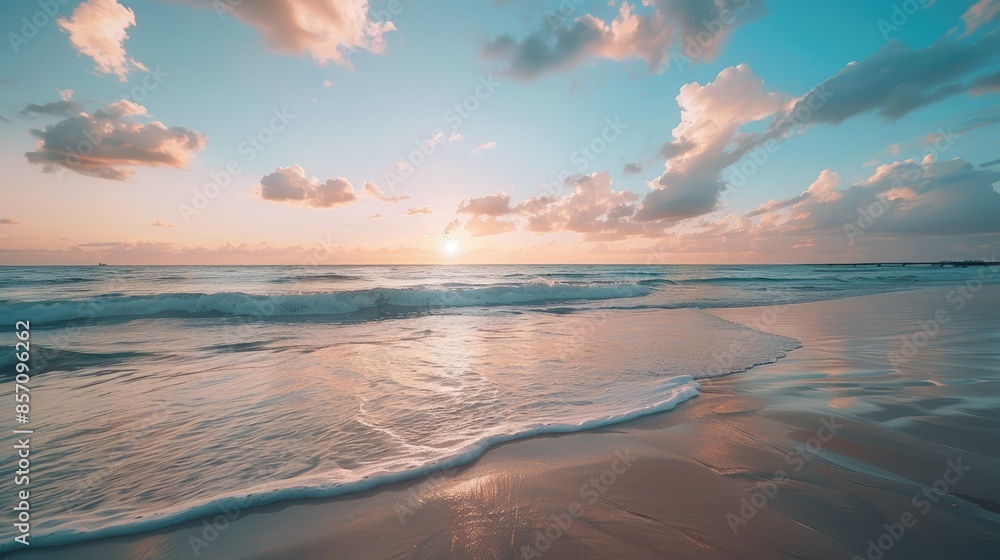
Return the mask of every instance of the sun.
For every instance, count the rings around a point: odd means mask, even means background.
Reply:
[[[444,248],[445,254],[450,255],[454,255],[458,254],[459,250],[459,244],[457,239],[450,239],[445,241]]]

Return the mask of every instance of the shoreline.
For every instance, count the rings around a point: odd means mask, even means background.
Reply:
[[[877,516],[891,521],[893,511],[904,512],[914,482],[942,480],[956,449],[963,451],[961,491],[947,493],[949,510],[931,507],[914,526],[912,537],[892,543],[899,558],[944,543],[977,556],[980,544],[1000,539],[1000,493],[987,484],[1000,473],[1000,456],[989,447],[1000,432],[1000,419],[978,410],[989,410],[988,392],[970,385],[998,386],[994,350],[982,350],[963,370],[988,369],[985,382],[935,383],[936,367],[956,365],[974,327],[986,326],[987,340],[996,340],[997,326],[988,320],[1000,307],[1000,287],[988,286],[976,295],[978,301],[940,327],[896,373],[885,373],[886,347],[947,304],[942,288],[931,288],[789,305],[779,312],[771,307],[716,309],[706,311],[727,320],[800,340],[803,346],[775,363],[720,378],[700,379],[702,396],[671,411],[584,432],[530,437],[493,446],[475,461],[446,472],[337,497],[295,500],[225,514],[224,527],[213,540],[206,523],[219,515],[148,532],[14,552],[15,558],[243,558],[522,557],[525,551],[556,558],[624,551],[631,557],[663,558],[657,550],[682,550],[683,557],[799,557],[850,557],[865,551],[845,536],[881,537]],[[832,528],[818,529],[796,519],[824,513],[836,519]],[[932,526],[937,540],[919,537]]]

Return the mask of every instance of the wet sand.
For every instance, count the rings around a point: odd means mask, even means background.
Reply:
[[[585,433],[533,438],[498,446],[471,464],[423,478],[341,498],[284,502],[267,507],[227,512],[158,531],[10,554],[16,559],[120,559],[588,558],[776,558],[961,559],[996,558],[1000,543],[1000,287],[990,286],[973,293],[931,289],[770,308],[714,310],[719,317],[801,340],[803,346],[775,364],[760,366],[742,374],[702,381],[702,394],[673,411]],[[719,360],[741,349],[719,348]]]

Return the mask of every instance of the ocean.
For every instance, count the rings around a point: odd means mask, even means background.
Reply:
[[[671,409],[699,395],[699,379],[742,372],[774,362],[800,346],[796,339],[767,333],[767,320],[788,304],[934,286],[962,286],[981,271],[971,268],[776,266],[194,266],[0,267],[0,321],[11,334],[17,321],[30,322],[30,421],[19,428],[31,429],[32,546],[63,543],[148,530],[219,512],[299,498],[338,496],[424,475],[474,460],[493,444],[541,434],[580,431]],[[757,329],[728,322],[703,309],[762,306]],[[13,395],[18,358],[12,333],[0,354],[0,374],[6,395]],[[1,551],[13,549],[14,526],[0,524]],[[17,485],[0,485],[0,504],[16,504]],[[3,465],[17,465],[13,436],[2,452]]]

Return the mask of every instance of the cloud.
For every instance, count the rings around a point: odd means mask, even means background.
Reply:
[[[874,111],[891,123],[912,111],[977,87],[975,83],[967,84],[957,81],[1000,56],[1000,33],[994,32],[973,43],[951,43],[939,41],[922,50],[913,50],[896,39],[890,41],[873,55],[859,62],[850,63],[833,76],[823,82],[796,103],[791,112],[809,112],[811,123],[838,124],[854,116]],[[819,93],[828,100],[814,107],[807,106]]]
[[[964,36],[967,36],[975,32],[978,28],[987,23],[1000,14],[1000,0],[979,0],[969,8],[962,16],[966,29]]]
[[[458,206],[457,213],[471,215],[472,219],[465,224],[465,229],[476,235],[491,235],[513,230],[521,223],[524,229],[538,233],[570,231],[584,234],[587,239],[617,238],[645,233],[649,228],[645,225],[631,220],[637,209],[635,204],[641,197],[629,191],[612,191],[610,174],[605,172],[573,176],[566,179],[565,185],[571,192],[564,196],[549,196],[533,197],[512,206],[510,196],[503,192],[464,201]],[[498,219],[509,215],[508,221]]]
[[[994,218],[1000,210],[1000,195],[989,187],[1000,175],[956,158],[950,161],[919,163],[910,159],[882,166],[868,178],[844,189],[839,189],[840,177],[828,169],[802,194],[787,200],[767,203],[753,217],[730,215],[658,236],[654,245],[644,247],[599,245],[594,248],[616,254],[652,254],[662,257],[671,253],[684,254],[727,255],[731,258],[745,258],[750,252],[760,257],[769,254],[778,262],[815,261],[827,254],[832,261],[855,259],[934,260],[938,258],[954,258],[958,253],[979,256],[972,251],[990,251],[1000,235],[1000,223]]]
[[[714,59],[721,44],[735,27],[761,16],[765,11],[763,1],[757,0],[647,0],[642,5],[652,5],[651,12],[644,14],[633,13],[634,6],[623,1],[615,18],[609,23],[588,13],[571,21],[559,21],[559,14],[548,12],[543,27],[522,39],[517,39],[510,35],[501,35],[486,44],[484,55],[505,61],[509,74],[528,81],[548,72],[571,69],[593,59],[625,60],[642,59],[651,71],[660,72],[668,66],[672,51],[676,51],[676,58],[686,64],[692,61],[708,61]]]
[[[641,197],[629,191],[615,191],[611,189],[611,179],[607,171],[584,175],[573,176],[566,179],[565,185],[573,191],[566,196],[533,198],[518,204],[517,211],[527,219],[526,229],[537,233],[560,231],[582,233],[586,239],[618,237],[643,233],[646,227],[631,220],[636,212],[636,203]]]
[[[840,176],[831,170],[827,169],[822,172],[817,180],[813,183],[801,194],[791,198],[779,201],[770,201],[761,205],[756,209],[744,214],[745,219],[772,213],[787,208],[796,206],[812,197],[817,197],[813,200],[826,201],[837,200],[842,196],[836,189],[840,182]]]
[[[385,49],[385,34],[396,29],[391,21],[380,22],[372,19],[367,0],[243,0],[239,2],[220,2],[216,0],[183,0],[192,5],[208,8],[215,12],[221,6],[222,14],[228,14],[256,30],[273,51],[288,53],[307,53],[319,64],[331,62],[348,68],[352,67],[349,57],[350,53],[361,50],[381,55]]]
[[[623,170],[622,175],[629,175],[642,173],[644,169],[644,166],[642,162],[633,162],[631,163],[625,163]]]
[[[992,183],[1000,179],[1000,172],[978,168],[960,158],[938,162],[929,157],[919,162],[912,159],[879,166],[869,178],[842,190],[837,190],[840,177],[826,169],[803,195],[778,203],[770,203],[770,207],[754,214],[764,215],[782,208],[792,208],[786,221],[774,220],[771,233],[827,232],[845,235],[845,226],[858,228],[864,211],[870,218],[863,220],[864,235],[886,234],[939,235],[962,235],[1000,232],[1000,223],[995,219],[1000,212],[1000,194],[993,189]]]
[[[114,180],[126,180],[135,174],[125,167],[144,166],[184,168],[194,153],[204,148],[207,142],[202,133],[181,127],[168,127],[158,121],[145,123],[136,122],[134,117],[146,115],[146,109],[142,106],[123,99],[99,108],[91,115],[82,112],[40,129],[34,129],[29,132],[38,139],[36,150],[24,154],[30,163],[42,165],[44,172],[52,173],[67,169],[84,175]]]
[[[682,139],[665,143],[657,150],[657,157],[666,160],[668,160],[676,156],[680,155],[694,147],[694,145],[688,141]]]
[[[466,205],[464,210],[460,210],[460,213],[469,213],[475,215],[464,223],[459,219],[455,219],[446,226],[443,232],[444,237],[454,236],[459,229],[463,229],[473,236],[477,237],[495,235],[516,230],[518,225],[516,220],[501,220],[494,215],[477,213],[476,208],[486,208],[473,199],[471,206]],[[484,198],[491,198],[497,195],[492,195]],[[514,213],[512,209],[508,213]]]
[[[430,150],[439,145],[447,141],[447,137],[443,131],[438,130],[425,143],[425,147]]]
[[[490,217],[477,217],[471,219],[465,223],[464,229],[472,235],[477,237],[495,235],[515,230],[517,228],[517,224],[513,222]]]
[[[424,214],[431,214],[433,213],[430,208],[426,205],[422,205],[414,208],[409,208],[406,213],[407,216],[417,215]]]
[[[481,144],[472,151],[472,153],[477,155],[485,152],[486,151],[494,149],[496,146],[496,142],[492,140]]]
[[[11,218],[3,218],[1,219],[0,220],[0,224],[5,225],[18,225],[21,223]]]
[[[298,165],[292,165],[287,167],[279,167],[273,172],[261,178],[260,183],[262,199],[274,202],[281,202],[319,208],[328,208],[350,204],[358,199],[349,180],[341,177],[321,182],[314,177],[307,177],[302,167]]]
[[[915,51],[893,40],[869,58],[850,64],[802,96],[794,99],[782,92],[767,92],[762,81],[744,64],[722,70],[715,81],[704,86],[697,83],[684,85],[677,98],[682,120],[672,132],[674,139],[663,146],[659,152],[667,157],[666,170],[650,185],[655,189],[646,196],[634,220],[669,224],[716,210],[720,194],[728,187],[721,173],[750,152],[774,146],[791,135],[793,123],[799,133],[818,123],[835,124],[864,113],[875,112],[891,122],[918,108],[975,87],[977,83],[965,84],[954,82],[1000,56],[1000,33],[991,33],[975,43],[961,44],[940,41],[925,49]],[[752,134],[741,131],[744,124],[771,119],[765,133]],[[985,76],[982,83],[987,84],[991,79]]]
[[[770,201],[761,205],[756,209],[746,213],[744,216],[748,218],[762,215],[795,205],[812,195],[808,192],[804,192],[801,194],[792,198],[780,201]]]
[[[78,103],[72,99],[74,91],[70,89],[64,90],[57,90],[60,96],[60,100],[58,101],[41,104],[32,103],[26,106],[19,114],[26,116],[32,114],[40,114],[52,116],[67,116],[78,113],[83,112],[83,107]]]
[[[165,221],[158,219],[156,219],[152,224],[153,227],[165,227],[169,228],[174,226],[173,225]]]
[[[666,161],[663,173],[648,184],[653,189],[642,198],[628,191],[613,192],[606,172],[573,178],[575,192],[567,197],[541,196],[513,205],[506,193],[464,201],[458,211],[483,221],[511,215],[530,232],[567,231],[581,233],[588,239],[613,239],[635,236],[672,237],[665,231],[683,221],[717,211],[720,197],[729,184],[722,173],[753,151],[776,149],[777,143],[818,123],[836,124],[855,115],[875,111],[892,120],[919,106],[946,97],[938,92],[952,90],[950,76],[965,76],[996,56],[990,49],[1000,34],[992,34],[971,45],[938,43],[919,52],[893,42],[861,62],[851,64],[800,98],[769,89],[745,63],[722,70],[713,82],[684,84],[676,98],[682,117],[672,132],[673,139],[659,149]],[[839,178],[829,171],[800,195],[784,201],[770,201],[745,215],[733,217],[759,228],[779,221],[776,211],[788,209],[791,222],[799,221],[811,205],[833,208],[850,198],[835,189]],[[762,132],[745,132],[746,125],[764,121]],[[995,121],[988,115],[967,126],[987,126]],[[917,164],[940,170],[931,157]],[[910,191],[895,189],[892,195],[898,198]],[[799,222],[797,228],[819,227]],[[898,153],[898,145],[889,150]]]
[[[456,219],[448,223],[443,232],[443,236],[450,236],[454,235],[455,231],[461,227],[462,223],[460,219]]]
[[[123,45],[128,36],[126,29],[137,24],[132,10],[119,4],[114,0],[87,0],[76,7],[69,19],[61,17],[56,20],[60,29],[69,34],[72,46],[81,54],[91,57],[95,63],[95,70],[100,73],[117,75],[122,82],[126,81],[129,71],[136,68],[146,72],[146,67],[141,63],[128,56]]]
[[[976,96],[988,93],[1000,93],[1000,71],[977,78],[971,85],[970,90],[971,95]]]
[[[411,198],[411,195],[404,195],[386,196],[374,182],[370,182],[363,183],[363,191],[369,196],[379,201],[383,202],[396,203]]]
[[[510,206],[511,199],[510,195],[504,192],[500,192],[495,194],[463,201],[460,204],[456,212],[460,214],[469,214],[496,217],[514,213],[516,211]]]
[[[460,133],[454,132],[448,137],[448,142],[456,142],[461,141],[464,139],[462,135]]]
[[[674,155],[666,162],[665,171],[650,185],[655,189],[646,195],[635,218],[639,221],[676,221],[701,215],[714,210],[720,194],[727,186],[721,177],[721,172],[734,163],[759,142],[759,137],[739,134],[740,128],[746,124],[765,119],[779,112],[784,104],[783,96],[776,92],[766,92],[763,81],[744,63],[721,71],[714,82],[702,85],[697,82],[683,85],[677,97],[681,113],[681,121],[672,131],[674,139],[669,145]]]

